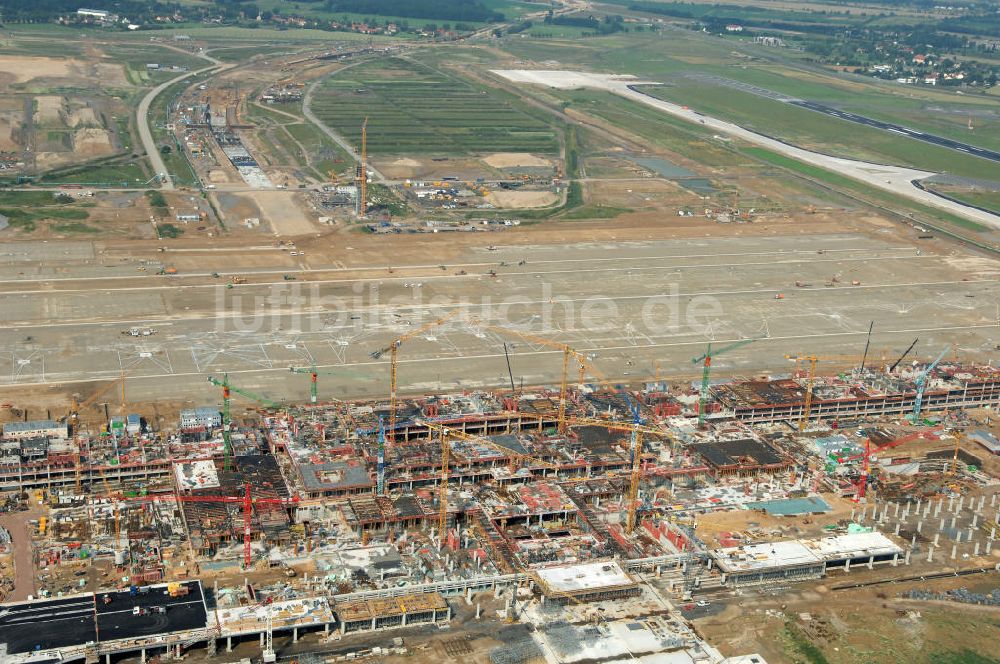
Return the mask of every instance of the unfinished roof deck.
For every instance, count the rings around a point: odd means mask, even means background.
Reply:
[[[333,492],[349,490],[369,490],[374,486],[374,482],[365,465],[360,463],[343,461],[324,463],[299,463],[298,468],[299,474],[306,492]]]
[[[858,533],[808,540],[804,539],[754,544],[712,550],[710,554],[722,571],[729,573],[770,570],[791,567],[836,564],[848,560],[883,560],[903,553],[903,549],[894,543],[887,536],[877,532]]]
[[[342,623],[369,621],[373,619],[439,611],[444,612],[448,610],[447,602],[440,593],[427,593],[423,594],[411,594],[393,598],[379,599],[375,598],[338,602],[335,607],[337,615]]]
[[[593,562],[568,566],[540,568],[535,573],[542,582],[547,596],[551,592],[555,597],[566,596],[578,599],[589,598],[597,599],[602,596],[625,592],[639,591],[638,581],[615,561]]]
[[[710,466],[719,471],[759,468],[776,468],[785,466],[788,462],[781,457],[773,447],[766,443],[748,438],[736,440],[720,441],[699,444],[692,447]]]

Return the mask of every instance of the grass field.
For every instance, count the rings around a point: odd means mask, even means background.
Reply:
[[[722,169],[737,166],[744,166],[753,163],[714,141],[711,133],[695,125],[671,117],[652,108],[631,102],[611,93],[594,90],[575,90],[560,94],[570,102],[567,109],[599,117],[661,147],[715,169]]]
[[[101,184],[115,186],[134,186],[138,183],[144,182],[150,177],[142,167],[138,160],[130,160],[96,165],[84,165],[63,169],[45,174],[42,178],[43,183],[60,183]]]
[[[89,215],[83,204],[76,202],[64,202],[56,199],[51,192],[0,192],[0,213],[8,217],[11,227],[29,232],[35,230],[39,222],[50,220],[58,220],[65,223],[58,225],[76,229],[85,225],[78,222],[88,219]]]
[[[951,191],[945,190],[941,192],[949,197],[977,207],[992,211],[997,214],[1000,214],[1000,192],[978,191],[963,191],[959,190]],[[931,187],[937,191],[937,187]]]
[[[938,221],[942,221],[960,228],[977,232],[989,231],[985,226],[958,216],[895,196],[867,186],[859,182],[813,165],[807,164],[763,148],[747,147],[741,151],[763,161],[829,185],[839,190],[853,193],[864,199],[896,211],[912,210],[925,217]]]
[[[169,153],[162,155],[165,166],[177,184],[192,184],[198,182],[197,176],[185,155],[184,151],[173,134],[164,128],[169,121],[168,107],[174,103],[184,89],[194,83],[195,79],[189,78],[180,81],[166,88],[151,104],[149,112],[149,120],[152,134],[158,146],[168,145],[172,148]]]
[[[445,154],[449,155],[492,152],[526,152],[552,154],[559,152],[557,136],[552,127],[520,110],[490,90],[439,73],[421,64],[400,57],[352,67],[325,81],[315,94],[312,110],[325,122],[350,140],[358,142],[362,121],[368,116],[368,149],[371,154]]]
[[[831,117],[792,105],[730,88],[710,86],[698,81],[678,81],[675,85],[668,87],[648,86],[644,91],[656,97],[688,106],[705,114],[734,122],[748,129],[789,142],[800,147],[838,156],[880,163],[886,163],[969,177],[983,177],[988,162],[956,151],[907,138],[882,130]]]
[[[128,79],[134,84],[141,85],[149,85],[159,83],[176,76],[177,72],[169,71],[154,71],[147,70],[146,65],[150,63],[158,64],[162,67],[186,67],[190,69],[195,69],[205,65],[205,61],[193,55],[188,55],[154,44],[140,44],[124,42],[117,42],[106,46],[102,49],[107,56],[126,66]]]
[[[331,170],[340,173],[346,170],[353,170],[354,161],[352,156],[348,154],[338,145],[332,141],[316,127],[311,124],[288,124],[283,128],[305,149],[309,161],[314,171],[319,178],[325,180]]]
[[[687,78],[693,74],[707,74],[822,103],[986,147],[1000,149],[1000,106],[995,99],[972,94],[959,95],[942,89],[898,85],[855,76],[833,74],[796,61],[787,50],[763,49],[698,33],[673,30],[656,35],[650,33],[619,35],[587,39],[545,39],[512,37],[503,41],[503,48],[515,56],[556,68],[571,64],[571,68],[633,74],[669,84],[654,93],[670,100],[824,152],[982,178],[992,165],[966,155],[802,109],[720,84]],[[970,114],[976,127],[971,133],[967,128]]]

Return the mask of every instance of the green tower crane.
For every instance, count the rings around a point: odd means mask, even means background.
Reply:
[[[704,425],[708,399],[711,362],[713,357],[728,352],[757,341],[757,339],[743,339],[713,351],[711,343],[709,343],[705,353],[699,357],[691,359],[693,363],[703,362],[703,372],[700,396],[698,418],[698,427],[703,429]]]
[[[208,382],[223,389],[223,412],[222,410],[224,449],[224,470],[228,471],[232,470],[232,459],[233,455],[231,435],[231,411],[230,407],[231,395],[234,392],[268,407],[273,408],[282,408],[282,405],[247,390],[235,387],[229,383],[227,372],[221,381],[211,376],[208,377]]]

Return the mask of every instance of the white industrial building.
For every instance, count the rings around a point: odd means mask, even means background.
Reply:
[[[37,420],[33,421],[10,422],[3,425],[3,437],[17,440],[29,438],[47,437],[52,438],[68,438],[68,425],[51,420]]]
[[[876,564],[896,564],[905,551],[880,532],[853,533],[816,539],[803,539],[755,544],[711,550],[709,554],[722,573],[727,584],[735,587],[820,578],[831,568],[842,568],[848,572],[851,566],[864,565],[870,568]]]
[[[198,427],[215,428],[222,426],[222,417],[220,411],[214,407],[200,407],[192,409],[183,409],[180,413],[180,425],[182,429],[186,429]]]

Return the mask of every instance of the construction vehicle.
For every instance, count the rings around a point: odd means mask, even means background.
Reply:
[[[142,327],[132,327],[127,330],[122,330],[122,335],[133,336],[131,337],[150,336],[155,335],[158,331],[154,328]]]
[[[186,585],[176,582],[167,583],[166,594],[173,598],[185,596],[189,594],[190,590]]]

